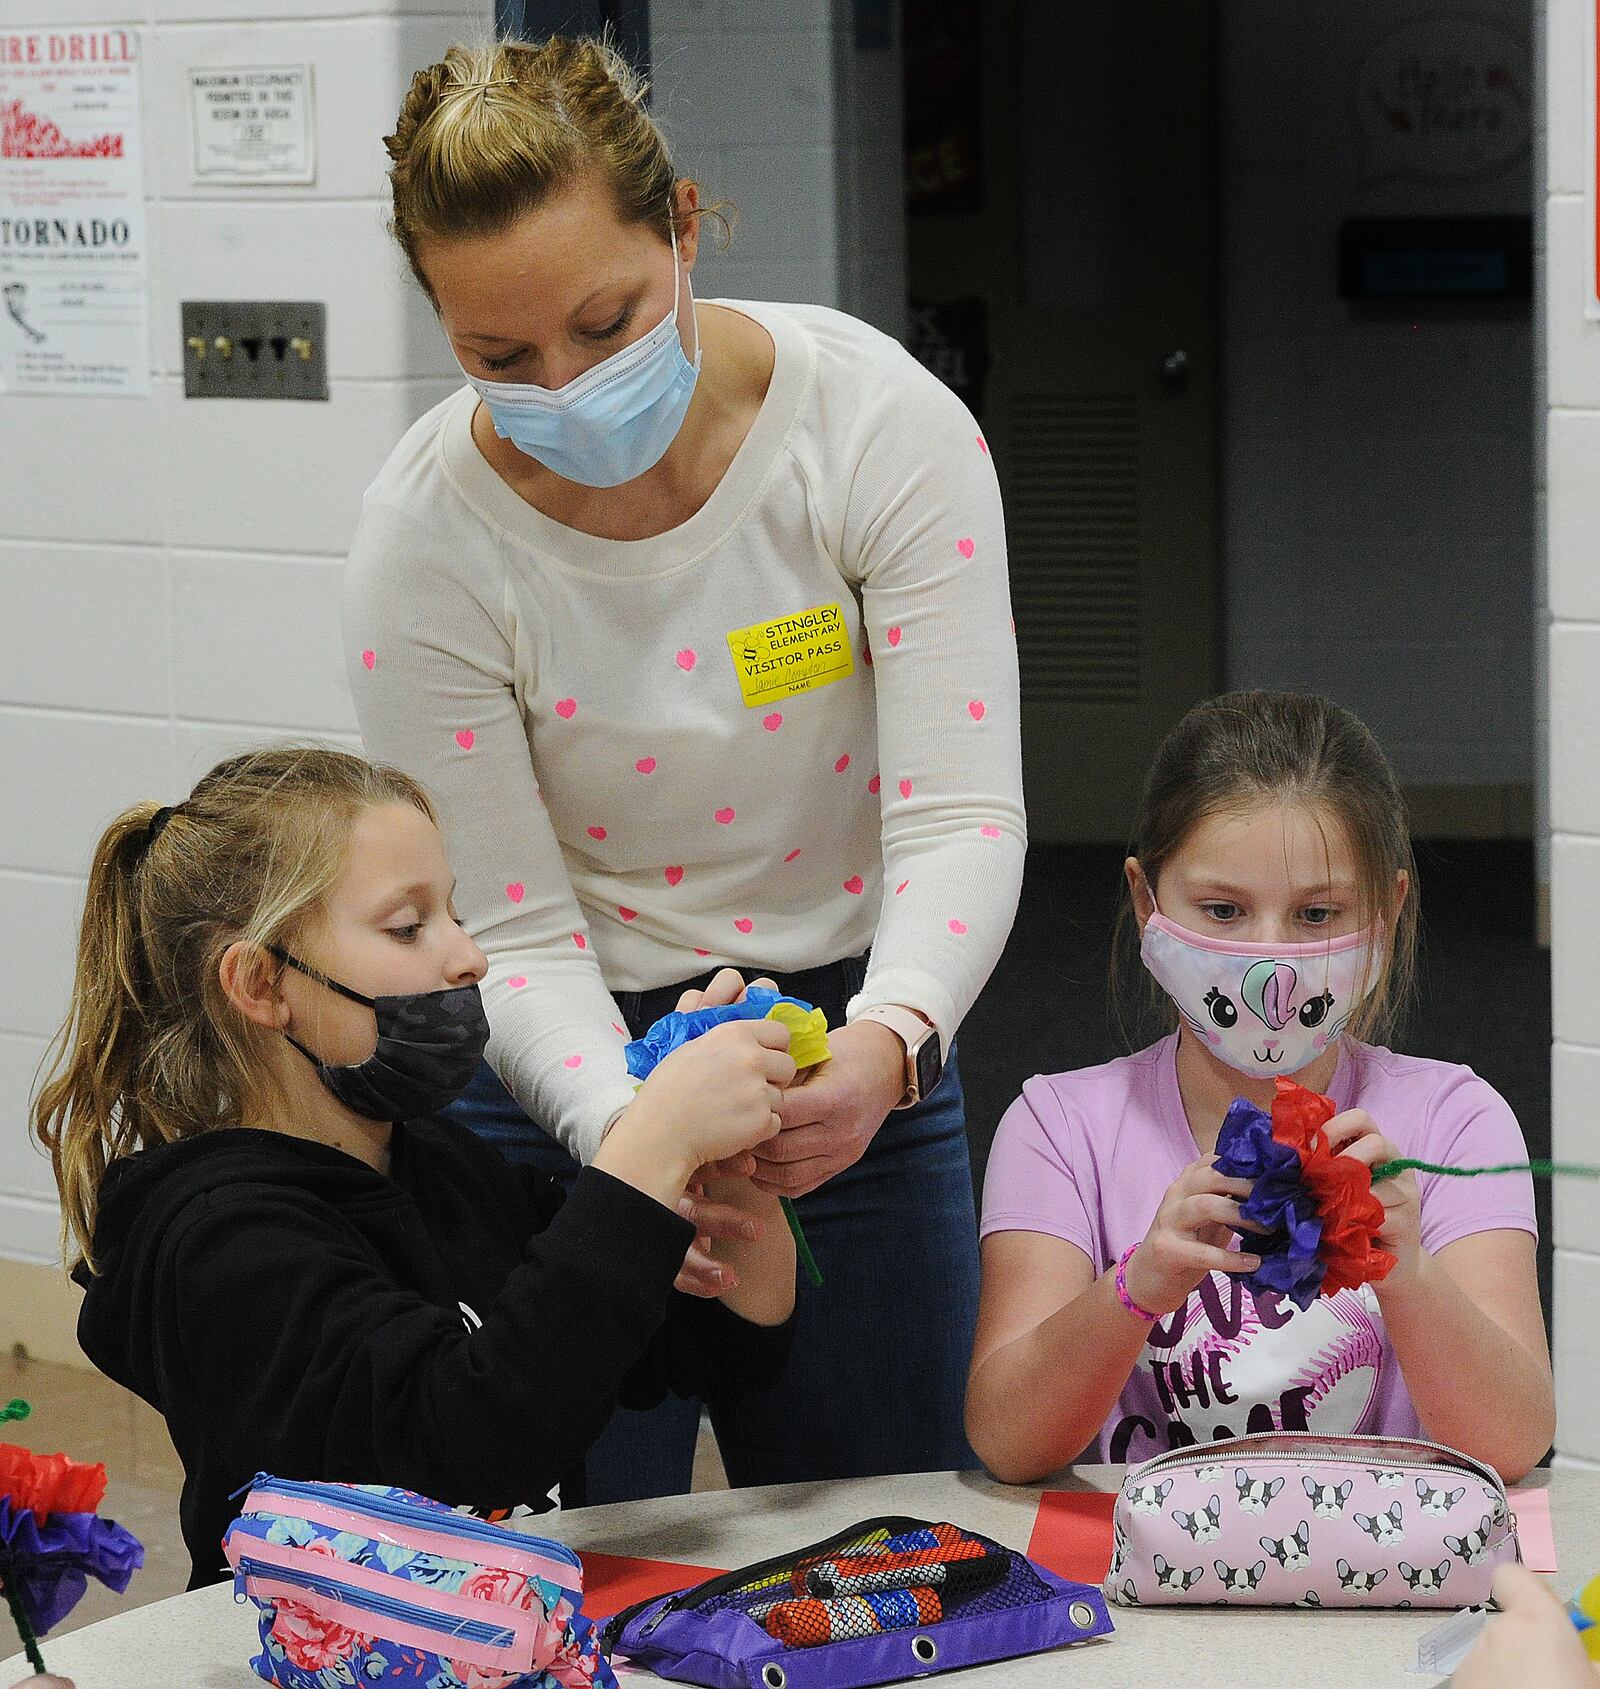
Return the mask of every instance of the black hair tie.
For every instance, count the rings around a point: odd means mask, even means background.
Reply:
[[[180,806],[164,806],[156,811],[148,823],[145,838],[144,849],[147,853]]]

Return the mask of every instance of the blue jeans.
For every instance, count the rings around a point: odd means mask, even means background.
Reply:
[[[860,1161],[796,1203],[825,1284],[819,1291],[800,1278],[793,1351],[777,1388],[738,1402],[706,1401],[730,1482],[739,1486],[970,1468],[977,1464],[964,1435],[961,1415],[979,1297],[976,1219],[959,1073],[953,1048],[939,1087],[917,1108],[891,1114]],[[619,1409],[587,1455],[582,1499],[593,1504],[688,1492],[701,1403],[673,1397],[652,1410]],[[534,1164],[570,1188],[578,1167],[555,1140],[536,1128],[485,1064],[449,1113],[516,1161]],[[865,959],[856,958],[778,980],[785,990],[827,1008],[830,1024],[842,1024],[844,1003],[859,987]],[[681,986],[618,996],[619,1004],[635,1036],[673,1005]]]

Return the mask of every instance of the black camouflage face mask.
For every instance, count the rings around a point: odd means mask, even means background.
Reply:
[[[328,1065],[286,1032],[289,1043],[312,1063],[325,1087],[347,1107],[366,1118],[387,1122],[410,1120],[433,1113],[457,1099],[468,1084],[487,1046],[489,1029],[478,984],[427,992],[367,997],[334,980],[273,944],[270,953],[311,979],[374,1011],[378,1036],[375,1051],[360,1064]]]

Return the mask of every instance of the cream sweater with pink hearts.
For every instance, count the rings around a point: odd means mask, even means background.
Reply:
[[[767,327],[777,350],[771,386],[748,436],[712,497],[688,522],[647,541],[607,541],[560,526],[524,503],[489,467],[470,438],[476,395],[465,387],[414,424],[368,491],[345,577],[344,641],[367,753],[417,776],[439,806],[464,924],[486,952],[491,1063],[525,1110],[584,1161],[633,1093],[613,991],[651,989],[727,964],[749,971],[803,969],[872,950],[865,986],[847,1013],[890,1002],[921,1010],[949,1043],[999,956],[1015,914],[1025,851],[1016,665],[1000,500],[986,445],[965,408],[895,342],[853,318],[821,307],[727,302]],[[785,694],[797,657],[840,677]]]

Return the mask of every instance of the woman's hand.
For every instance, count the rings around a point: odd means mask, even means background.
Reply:
[[[1537,1576],[1518,1563],[1502,1566],[1495,1574],[1491,1589],[1502,1611],[1491,1618],[1476,1645],[1450,1679],[1454,1689],[1505,1689],[1512,1684],[1548,1689],[1596,1689],[1597,1675],[1567,1611]]]
[[[1421,1251],[1420,1222],[1420,1198],[1414,1172],[1408,1170],[1373,1187],[1385,1211],[1384,1224],[1377,1241],[1397,1259],[1386,1284],[1403,1284],[1416,1270]],[[1370,1168],[1385,1161],[1399,1159],[1401,1152],[1382,1132],[1370,1115],[1356,1108],[1334,1116],[1326,1125],[1330,1143],[1335,1150],[1362,1162]]]
[[[1223,1177],[1207,1157],[1192,1162],[1169,1186],[1146,1235],[1127,1264],[1125,1283],[1129,1297],[1144,1310],[1164,1317],[1185,1303],[1191,1291],[1213,1270],[1234,1273],[1250,1272],[1260,1265],[1260,1256],[1228,1248],[1240,1223],[1239,1217],[1240,1203],[1252,1190],[1250,1181]]]
[[[757,1148],[754,1184],[763,1191],[793,1198],[810,1192],[859,1159],[905,1090],[905,1047],[894,1032],[876,1021],[862,1021],[828,1032],[830,1058],[779,1099],[782,1132]]]

